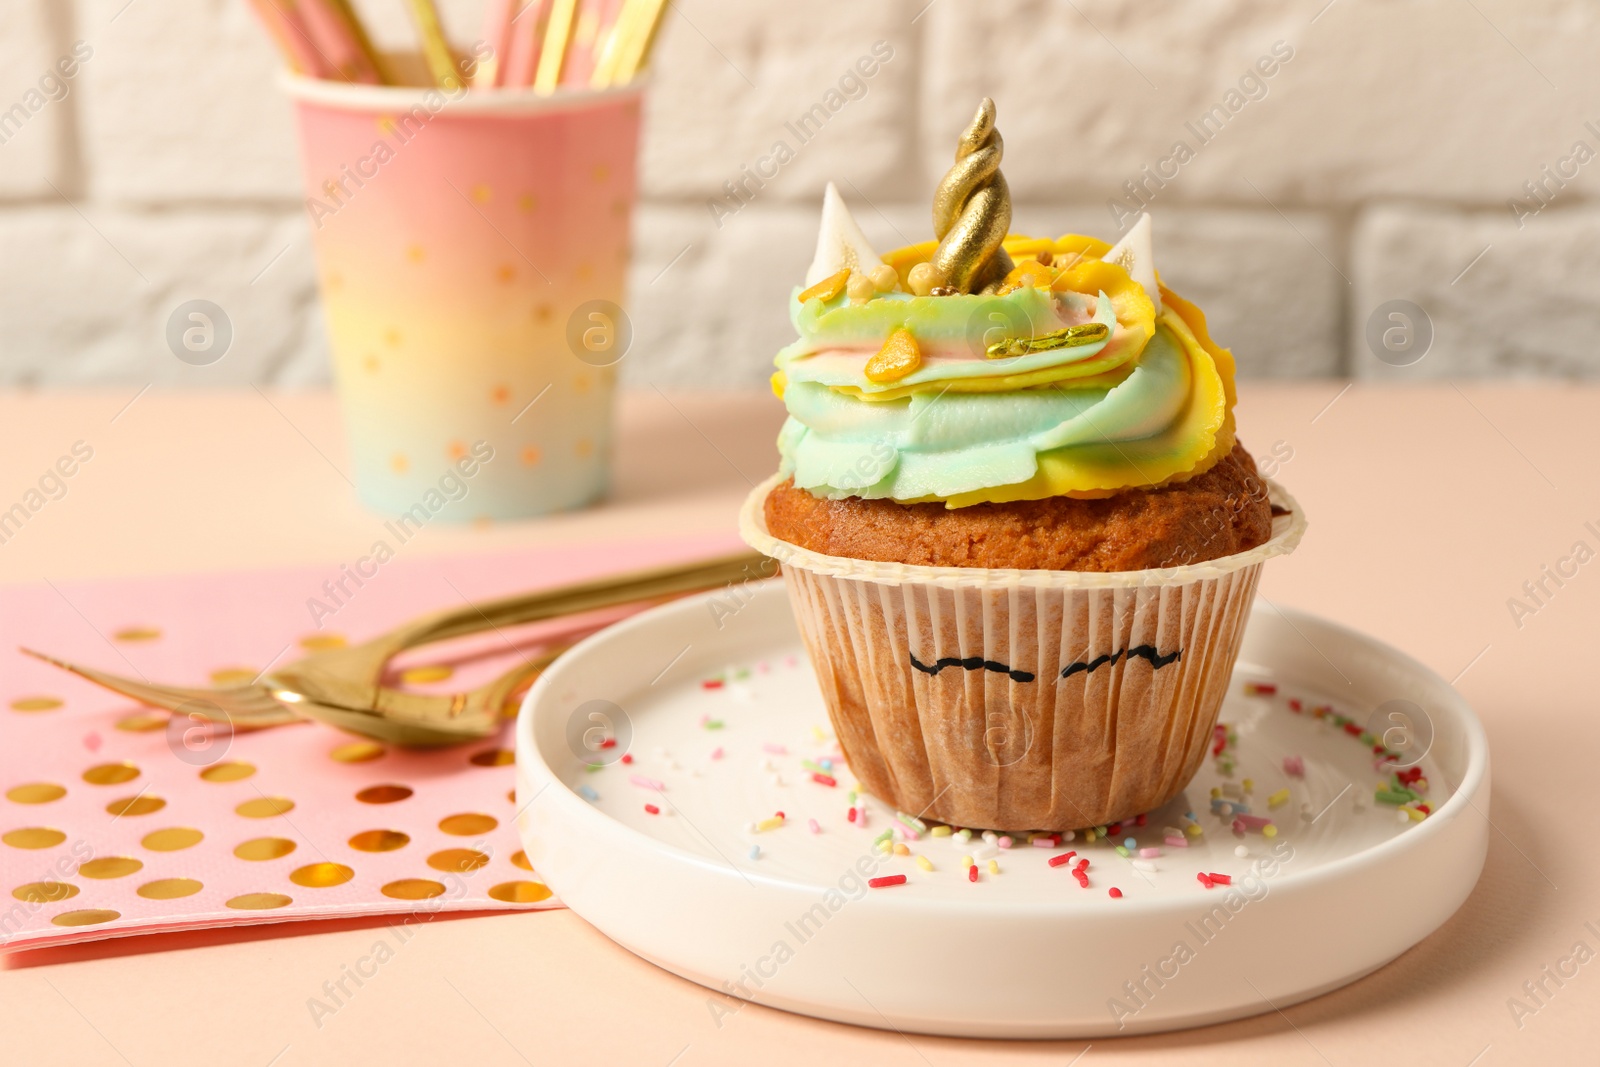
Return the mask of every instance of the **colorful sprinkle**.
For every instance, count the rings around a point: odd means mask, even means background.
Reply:
[[[583,797],[591,802],[595,802],[600,799],[596,791],[586,784],[578,786],[578,791]]]
[[[713,760],[720,760],[724,758],[724,751],[722,747],[718,746],[712,750],[709,757]]]
[[[1204,872],[1199,872],[1196,877],[1205,889],[1209,889],[1213,887],[1213,881]]]
[[[711,690],[723,688],[725,683],[722,679],[718,678],[709,679],[703,680],[701,684],[703,689]]]
[[[660,808],[654,804],[644,804],[644,810],[648,813],[654,815],[660,815]]]
[[[815,818],[808,819],[808,829],[812,834],[816,834],[820,833],[822,828]]]
[[[788,753],[785,745],[778,743],[768,742],[763,744],[763,750],[769,753],[777,755],[784,755]]]
[[[1119,888],[1111,887],[1108,891],[1109,896],[1114,899],[1119,899],[1122,897],[1122,893]]]
[[[1275,695],[1277,691],[1277,685],[1269,683],[1246,683],[1244,687],[1244,691],[1246,695],[1257,696],[1268,696]]]
[[[708,719],[701,724],[707,730],[720,730],[724,728],[724,721],[717,719]]]
[[[1174,847],[1188,847],[1187,839],[1180,834],[1169,834],[1164,837],[1164,843],[1169,846]]]
[[[1050,867],[1058,867],[1070,862],[1072,858],[1077,855],[1075,851],[1071,851],[1061,854],[1050,857],[1047,862]]]
[[[755,825],[757,832],[766,832],[780,827],[785,824],[785,818],[780,814],[760,820]]]
[[[748,853],[748,857],[752,860],[760,859],[761,851],[759,845],[752,845]]]
[[[1212,872],[1207,876],[1212,883],[1223,885],[1232,885],[1231,876]]]
[[[893,845],[893,851],[895,855],[902,856],[908,856],[911,854],[908,846],[901,842],[895,842]]]
[[[825,786],[832,787],[836,787],[837,783],[836,779],[828,775],[821,773],[814,773],[810,776],[812,781]]]
[[[930,832],[930,836],[937,838],[949,837],[953,835],[950,826],[940,825],[934,827]]]
[[[856,808],[852,807],[848,809],[847,818],[849,822],[854,823],[857,821],[857,812]]]
[[[935,868],[932,862],[925,855],[917,855],[916,860],[919,867],[924,871],[929,872],[933,872]]]
[[[664,791],[664,783],[644,776],[635,774],[629,776],[629,782],[638,787],[650,789],[657,791]]]
[[[906,876],[902,874],[897,874],[893,875],[883,876],[869,879],[868,883],[870,888],[881,888],[905,884],[907,880]]]
[[[621,762],[625,765],[633,763],[634,759],[631,753],[625,753],[621,758]],[[598,769],[598,765],[592,768],[593,769]]]
[[[1163,855],[1162,850],[1158,847],[1145,847],[1138,850],[1138,855],[1142,858],[1156,858]]]
[[[970,882],[976,883],[979,879],[979,872],[976,865],[971,865],[967,867],[969,883]]]
[[[989,873],[992,875],[998,875],[1001,871],[999,864],[996,860],[990,860],[987,865]]]
[[[1000,849],[1008,849],[1012,847],[1013,843],[1013,839],[1008,835],[1001,835],[995,843]]]
[[[1269,796],[1268,801],[1268,805],[1269,809],[1278,807],[1287,802],[1290,798],[1290,792],[1288,788],[1282,788]]]

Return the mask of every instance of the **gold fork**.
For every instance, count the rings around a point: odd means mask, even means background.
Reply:
[[[428,614],[361,644],[318,652],[270,672],[253,684],[212,689],[190,688],[139,681],[67,662],[25,648],[21,651],[145,704],[224,723],[241,730],[257,729],[314,718],[350,732],[396,744],[416,746],[450,745],[484,738],[497,730],[503,707],[519,685],[551,663],[568,645],[554,646],[473,690],[445,695],[407,693],[380,684],[387,664],[401,651],[483,631],[590,612],[626,604],[660,600],[730,584],[769,577],[776,573],[776,563],[760,553],[745,551],[716,558],[639,570]]]

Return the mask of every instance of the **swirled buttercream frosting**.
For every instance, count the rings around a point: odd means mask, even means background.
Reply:
[[[998,169],[999,137],[987,99],[966,133],[934,207],[936,239],[877,256],[832,184],[827,187],[816,257],[789,304],[797,339],[778,353],[773,383],[789,414],[779,439],[783,473],[817,496],[945,502],[949,507],[1059,496],[1098,497],[1185,480],[1207,470],[1234,447],[1232,354],[1211,341],[1202,312],[1160,284],[1152,262],[1150,217],[1144,215],[1115,246],[1080,234],[1044,239],[1005,233],[1011,210]],[[981,152],[982,167],[963,162]]]

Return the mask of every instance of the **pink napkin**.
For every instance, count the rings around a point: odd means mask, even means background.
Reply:
[[[422,612],[622,570],[734,551],[734,538],[716,537],[535,549],[508,555],[389,561],[380,567],[328,567],[132,580],[26,585],[0,589],[0,739],[0,951],[160,931],[395,913],[559,907],[523,855],[516,831],[510,719],[498,739],[447,749],[401,751],[312,722],[232,735],[153,711],[16,652],[19,644],[123,675],[197,687],[238,683],[321,642],[366,639]],[[405,679],[420,689],[448,691],[477,685],[506,664],[488,661],[480,643],[411,654]]]

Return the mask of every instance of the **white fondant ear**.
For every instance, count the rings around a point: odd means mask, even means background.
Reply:
[[[1161,314],[1162,306],[1154,265],[1152,247],[1152,227],[1151,216],[1144,212],[1133,226],[1114,247],[1101,258],[1105,261],[1115,263],[1127,271],[1130,277],[1144,288],[1152,301],[1156,313]]]
[[[865,275],[882,263],[853,218],[834,184],[830,182],[826,187],[819,234],[814,258],[805,276],[805,285],[809,287],[847,267]]]

